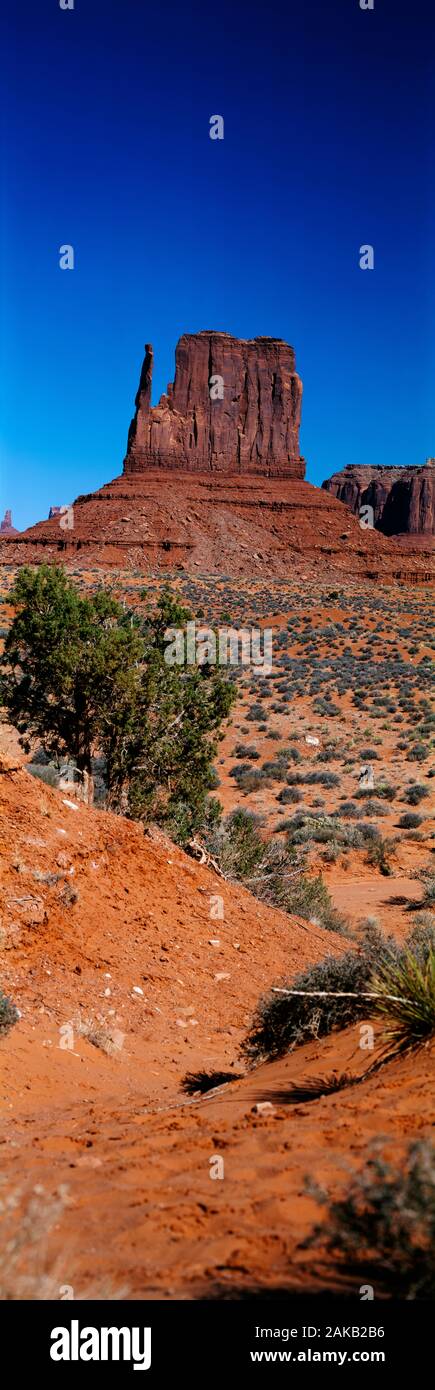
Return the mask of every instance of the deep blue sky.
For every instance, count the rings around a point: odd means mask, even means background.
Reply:
[[[57,0],[17,0],[4,8],[2,96],[4,148],[0,170],[2,289],[0,510],[11,505],[20,528],[46,515],[49,507],[100,485],[120,473],[145,341],[152,341],[155,352],[154,400],[172,379],[175,341],[182,332],[214,327],[245,337],[268,333],[293,343],[304,384],[302,443],[310,480],[318,482],[346,463],[418,464],[435,451],[434,366],[434,204],[435,18],[432,0],[375,0],[375,11],[361,11],[358,0],[160,0],[75,0],[74,11],[61,11]],[[359,270],[358,248],[367,241],[375,247],[375,272]],[[59,270],[58,247],[72,242],[77,262],[73,272]],[[209,140],[209,116],[220,113],[226,122],[223,142]]]

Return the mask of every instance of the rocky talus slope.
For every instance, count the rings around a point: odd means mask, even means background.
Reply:
[[[68,527],[59,516],[39,523],[15,539],[3,538],[1,558],[9,564],[59,560],[75,568],[116,567],[152,573],[222,574],[237,577],[285,577],[296,569],[301,578],[314,575],[359,576],[388,583],[397,581],[428,583],[435,577],[434,558],[430,546],[404,553],[401,547],[374,530],[362,530],[357,519],[335,498],[304,481],[291,479],[262,478],[219,474],[197,475],[158,471],[121,476],[95,492],[79,498],[68,512]]]

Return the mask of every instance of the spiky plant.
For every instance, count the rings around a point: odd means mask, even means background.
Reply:
[[[399,961],[385,962],[370,984],[377,997],[374,1001],[374,1012],[384,1019],[384,1034],[385,1044],[394,1051],[402,1052],[427,1040],[435,1034],[435,948],[431,946],[425,960],[420,960],[407,950]]]

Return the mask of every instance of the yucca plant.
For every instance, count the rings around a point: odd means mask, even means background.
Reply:
[[[371,988],[377,997],[373,1000],[373,1010],[385,1020],[384,1038],[386,1046],[400,1052],[423,1042],[435,1034],[435,948],[431,946],[425,959],[421,960],[407,950],[399,961],[385,962],[371,982]]]

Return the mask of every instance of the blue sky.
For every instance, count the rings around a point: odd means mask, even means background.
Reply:
[[[62,11],[57,0],[16,0],[2,20],[1,285],[0,385],[1,429],[0,508],[13,507],[15,524],[22,528],[48,514],[49,504],[66,502],[120,474],[145,341],[155,345],[154,400],[173,377],[174,347],[180,333],[215,327],[245,337],[271,333],[293,343],[304,386],[302,445],[309,480],[318,482],[346,463],[416,464],[435,454],[434,361],[434,206],[435,14],[429,0],[375,0],[374,11],[361,11],[358,0],[218,0],[152,5],[149,0],[75,0],[74,11]],[[58,248],[66,242],[75,246],[75,270],[60,271]],[[219,112],[225,119],[224,141],[209,140],[209,118]],[[375,271],[359,269],[359,246],[374,245]]]

